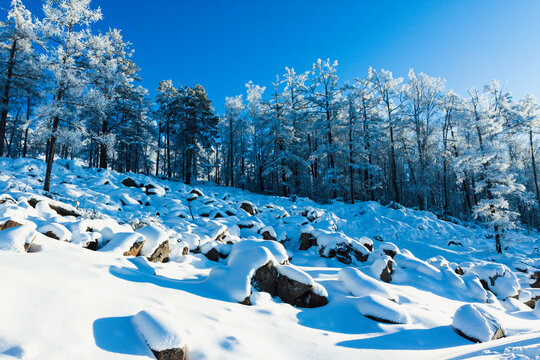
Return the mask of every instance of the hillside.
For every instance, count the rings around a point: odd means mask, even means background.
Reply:
[[[150,359],[172,348],[186,350],[190,359],[432,359],[449,358],[536,359],[540,354],[540,305],[533,309],[540,296],[540,269],[539,236],[522,230],[506,233],[504,254],[497,254],[490,233],[480,226],[442,221],[433,214],[395,206],[386,207],[374,202],[320,205],[308,199],[265,196],[234,189],[201,184],[196,187],[137,174],[122,174],[108,170],[86,168],[78,161],[59,160],[54,165],[50,194],[42,191],[46,163],[41,160],[0,158],[0,359]]]

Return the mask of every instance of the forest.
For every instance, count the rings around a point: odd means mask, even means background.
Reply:
[[[223,113],[218,115],[202,84],[177,84],[164,79],[155,90],[155,97],[140,85],[140,70],[134,61],[132,47],[117,28],[101,34],[94,26],[102,17],[100,9],[93,7],[90,0],[44,0],[42,19],[31,13],[21,0],[13,0],[0,17],[0,156],[45,158],[47,166],[43,189],[51,191],[51,172],[56,158],[82,159],[91,167],[144,174],[183,181],[187,184],[203,181],[264,194],[292,197],[308,197],[322,203],[338,200],[346,202],[375,201],[398,208],[404,206],[433,212],[443,219],[463,219],[483,223],[493,230],[499,252],[504,231],[519,226],[539,228],[540,194],[536,162],[540,116],[538,102],[532,94],[516,100],[498,80],[460,95],[445,87],[445,80],[412,70],[404,77],[396,77],[390,71],[370,68],[355,79],[340,79],[338,61],[320,59],[300,71],[286,67],[271,84],[246,83],[246,93],[224,99]]]

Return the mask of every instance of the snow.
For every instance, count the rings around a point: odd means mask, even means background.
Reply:
[[[0,273],[3,279],[0,300],[0,358],[42,359],[77,358],[102,359],[153,359],[147,342],[166,347],[182,343],[188,347],[191,359],[311,359],[315,353],[321,359],[419,359],[538,356],[540,336],[540,305],[534,311],[523,303],[540,295],[540,290],[531,288],[531,275],[540,268],[540,260],[535,250],[539,235],[519,230],[509,232],[516,244],[502,256],[496,253],[484,227],[442,221],[430,213],[403,208],[395,210],[372,202],[317,204],[307,199],[257,195],[238,189],[222,188],[209,184],[196,184],[204,194],[191,202],[194,219],[189,214],[187,197],[192,187],[174,181],[162,180],[138,174],[121,174],[108,170],[99,172],[65,160],[54,165],[50,199],[43,196],[42,183],[20,169],[27,168],[42,177],[44,162],[35,159],[13,160],[1,158],[0,181],[5,194],[0,199],[13,198],[0,204],[0,225],[12,220],[25,225],[0,231]],[[297,308],[252,288],[251,278],[256,270],[270,261],[280,274],[313,286],[311,291],[328,299],[328,304],[314,309]],[[476,345],[456,333],[451,326],[456,322],[468,332],[471,318],[455,312],[464,305],[479,306],[498,319],[507,331],[507,338]],[[326,250],[339,243],[369,254],[367,261],[345,265],[336,258],[323,258],[316,247],[301,252],[297,247],[301,232],[311,232]],[[150,243],[144,254],[151,252],[163,241],[170,240],[170,263],[149,263],[144,255],[130,258],[122,255],[138,240]],[[197,216],[199,209],[211,214],[237,209],[241,201],[249,201],[260,211],[254,216],[235,210],[233,216],[210,218]],[[165,191],[148,196],[142,188],[127,188],[120,183],[127,176],[139,184],[154,184]],[[53,229],[59,234],[71,234],[71,242],[57,241],[41,234],[36,230]],[[198,251],[213,246],[226,258],[213,263]],[[80,217],[58,215],[48,203],[79,211]],[[378,278],[389,260],[393,262],[392,280],[387,284]],[[283,243],[263,239],[262,230],[273,229]],[[98,241],[97,252],[82,248],[92,241]],[[42,200],[34,208],[26,202],[30,198]],[[142,310],[146,325],[135,324]],[[29,254],[24,252],[24,244],[34,240]],[[448,246],[449,239],[461,242],[464,246]],[[239,229],[238,224],[254,224],[252,229]],[[144,203],[122,205],[120,199]],[[487,282],[491,291],[483,289],[480,278]],[[400,325],[377,322],[364,315]],[[221,241],[214,241],[223,231],[227,233]],[[383,250],[396,253],[393,261]],[[248,298],[251,306],[238,304]],[[312,221],[301,214],[307,209]],[[364,245],[373,245],[372,253]]]
[[[502,326],[499,320],[477,304],[467,304],[459,308],[455,313],[452,324],[454,328],[458,330],[470,338],[475,339],[481,342],[485,342],[490,341],[497,330]]]
[[[0,250],[7,251],[21,252],[25,252],[25,244],[31,244],[37,236],[36,228],[35,224],[29,222],[19,226],[10,228],[0,231]]]
[[[389,286],[383,282],[375,279],[352,267],[348,267],[339,271],[338,277],[339,279],[353,296],[362,297],[371,294],[395,301],[397,298],[391,291]]]
[[[107,252],[113,254],[117,256],[121,256],[127,251],[136,243],[140,242],[145,241],[145,236],[139,233],[131,232],[119,232],[114,235],[112,239],[99,250],[101,252]]]
[[[136,314],[133,318],[133,322],[143,337],[150,348],[155,351],[161,351],[182,348],[186,345],[184,332],[179,327],[164,316],[156,314],[151,314],[147,311],[143,310]]]
[[[153,254],[157,247],[169,239],[169,235],[164,231],[157,226],[153,225],[149,225],[137,230],[137,233],[141,234],[146,240],[141,251],[141,255],[145,256],[149,256]]]
[[[306,285],[314,285],[314,281],[310,275],[294,266],[290,265],[276,265],[276,270],[277,268],[278,273],[290,279]]]
[[[238,302],[244,301],[251,293],[251,279],[256,270],[269,262],[276,264],[277,261],[267,247],[254,247],[252,246],[241,249],[233,250],[229,257],[227,270],[223,285],[226,287],[226,291],[230,294],[231,298]]]
[[[67,242],[71,241],[72,235],[71,233],[64,225],[56,223],[47,223],[42,225],[37,228],[37,231],[43,234],[45,234],[49,232],[53,234],[61,241],[67,241]]]
[[[357,309],[365,316],[379,320],[387,321],[396,324],[405,324],[411,322],[410,316],[396,303],[383,297],[376,295],[370,295],[359,298],[356,302]]]
[[[258,248],[262,247],[268,250],[272,256],[278,263],[282,264],[288,261],[288,255],[283,245],[279,243],[274,241],[258,240],[244,240],[237,243],[232,246],[231,257],[238,252],[248,249]]]

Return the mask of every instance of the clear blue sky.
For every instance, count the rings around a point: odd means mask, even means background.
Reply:
[[[203,84],[217,109],[221,111],[224,97],[244,92],[248,80],[268,87],[277,73],[282,74],[285,66],[293,67],[299,71],[307,70],[317,58],[338,59],[340,79],[349,79],[364,76],[369,66],[391,70],[397,76],[405,76],[409,68],[447,79],[447,86],[464,95],[469,87],[479,87],[496,77],[518,98],[530,91],[540,98],[540,0],[508,0],[364,1],[314,0],[310,1],[158,0],[93,0],[94,7],[100,6],[105,17],[98,26],[105,30],[109,27],[120,28],[135,50],[135,60],[142,70],[143,85],[153,93],[161,79],[172,79],[176,85]],[[40,0],[25,0],[26,5],[41,16]]]

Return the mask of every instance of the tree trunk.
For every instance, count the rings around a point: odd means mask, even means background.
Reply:
[[[400,203],[400,195],[398,187],[397,178],[397,166],[395,150],[394,135],[393,130],[393,126],[390,126],[390,130],[391,152],[391,170],[390,168],[391,174],[391,180],[392,186],[394,193],[394,198],[397,203]]]
[[[2,109],[0,117],[0,156],[3,156],[5,143],[6,125],[8,112],[9,98],[11,83],[13,75],[13,71],[15,63],[15,56],[17,45],[17,40],[14,40],[11,47],[10,52],[8,63],[8,67],[6,76],[6,80],[3,91],[2,104]]]
[[[102,141],[100,145],[100,150],[99,167],[103,169],[107,169],[107,151],[108,153],[107,145]],[[104,136],[108,131],[108,123],[106,119],[104,119],[102,123],[102,135]]]

